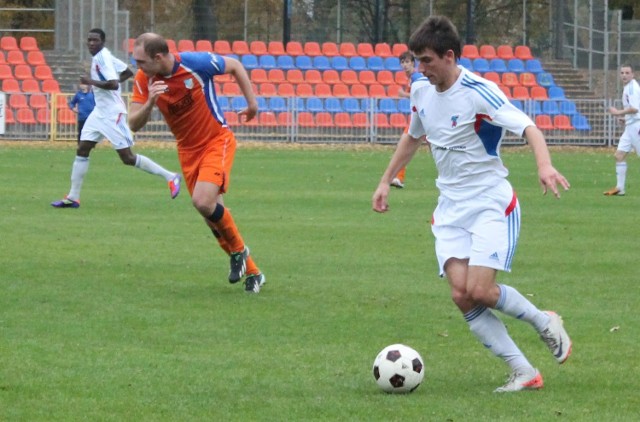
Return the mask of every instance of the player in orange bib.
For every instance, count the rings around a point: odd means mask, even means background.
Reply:
[[[206,52],[190,52],[171,54],[165,39],[158,34],[146,33],[139,36],[134,43],[133,56],[139,69],[135,77],[129,120],[130,127],[134,132],[142,128],[147,122],[154,106],[158,107],[177,141],[178,155],[187,187],[191,195],[193,204],[213,233],[222,249],[230,256],[229,282],[236,283],[245,275],[245,291],[257,294],[266,280],[250,255],[229,210],[224,207],[223,194],[227,191],[236,148],[236,138],[225,121],[223,112],[217,101],[213,76],[229,73],[234,76],[249,106],[238,114],[248,121],[256,116],[258,107],[247,72],[238,60]]]

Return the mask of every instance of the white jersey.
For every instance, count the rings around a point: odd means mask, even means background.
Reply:
[[[121,61],[113,56],[107,48],[103,48],[92,58],[91,69],[91,79],[103,81],[114,80],[119,81],[119,75],[127,66]],[[126,105],[122,99],[120,86],[115,90],[109,90],[93,87],[95,102],[94,112],[99,115],[104,116],[110,116],[127,113]]]
[[[627,108],[632,107],[639,111],[634,114],[625,114],[625,125],[631,125],[635,123],[640,122],[640,86],[636,80],[632,79],[624,86],[622,100],[623,104],[623,108]]]
[[[500,146],[506,129],[522,137],[526,127],[535,125],[528,116],[512,105],[496,84],[459,67],[461,72],[455,83],[446,92],[438,92],[428,81],[420,80],[413,83],[411,87],[411,122],[408,133],[415,139],[425,135],[431,146],[431,150],[438,172],[436,184],[442,195],[452,200],[457,201],[475,198],[486,189],[496,186],[505,179],[508,173],[499,155]]]

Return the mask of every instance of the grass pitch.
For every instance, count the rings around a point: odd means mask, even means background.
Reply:
[[[503,149],[503,157],[521,201],[523,226],[512,274],[501,274],[499,280],[515,286],[541,308],[559,311],[574,342],[573,356],[559,367],[529,325],[505,318],[514,339],[545,377],[544,390],[499,396],[491,392],[506,379],[507,368],[476,342],[450,299],[446,282],[438,278],[429,221],[437,198],[434,166],[426,149],[420,152],[408,168],[407,188],[391,192],[391,211],[383,216],[371,211],[370,198],[393,150],[389,148],[270,148],[244,145],[238,150],[227,203],[268,282],[259,295],[251,296],[227,282],[228,261],[191,205],[186,191],[172,202],[163,180],[123,166],[109,147],[94,150],[79,209],[56,210],[48,204],[67,192],[74,145],[59,147],[0,146],[2,204],[0,210],[0,421],[172,421],[399,420],[452,421],[570,421],[637,420],[640,403],[637,392],[638,287],[637,282],[640,194],[640,161],[630,156],[627,197],[603,197],[615,180],[612,151],[579,149],[553,150],[554,164],[569,178],[573,188],[559,200],[541,195],[532,154],[526,149]],[[371,373],[372,360],[384,346],[404,342],[422,353],[426,368],[425,382],[412,395],[386,395],[377,388]],[[174,150],[142,145],[136,149],[171,169],[178,167]]]

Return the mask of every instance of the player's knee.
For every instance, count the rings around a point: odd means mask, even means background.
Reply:
[[[215,204],[212,205],[208,199],[202,196],[194,195],[192,198],[192,204],[201,215],[205,217],[209,217],[213,212],[215,208]]]
[[[119,151],[119,156],[123,164],[131,166],[134,166],[136,163],[136,156],[130,152],[128,153]]]

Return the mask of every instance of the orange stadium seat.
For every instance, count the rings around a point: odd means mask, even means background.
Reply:
[[[395,57],[399,57],[403,52],[408,51],[408,47],[406,44],[402,43],[397,43],[392,45],[392,55]]]
[[[375,122],[377,127],[380,128],[388,128],[390,127],[389,120],[387,115],[383,113],[376,113],[375,118]]]
[[[388,86],[387,89],[387,96],[396,98],[399,97],[399,91],[404,89],[401,86],[394,83],[394,84]]]
[[[337,127],[344,128],[348,128],[352,127],[352,123],[350,114],[345,112],[340,112],[335,114],[334,118],[334,122],[336,126]]]
[[[324,42],[321,47],[322,54],[327,57],[334,57],[340,55],[338,47],[336,43],[332,42]]]
[[[44,55],[41,51],[28,51],[26,61],[30,66],[47,65]]]
[[[502,85],[509,87],[513,87],[521,85],[517,75],[515,73],[511,72],[504,72],[501,77],[501,81]]]
[[[369,96],[373,98],[379,98],[386,97],[387,95],[386,91],[383,85],[376,83],[369,85],[368,88]]]
[[[250,71],[250,78],[252,82],[256,83],[260,83],[267,82],[268,80],[267,73],[265,69],[259,68],[255,68]]]
[[[174,54],[178,52],[177,46],[174,39],[166,39],[166,40],[169,50],[170,53]]]
[[[369,70],[364,70],[359,73],[358,77],[361,84],[368,85],[375,83],[377,83],[376,77],[373,71]]]
[[[320,112],[316,114],[315,118],[316,126],[319,127],[333,127],[334,125],[334,121],[331,113],[327,112]]]
[[[303,50],[304,48],[304,54],[310,57],[313,57],[322,55],[322,51],[320,46],[318,42],[306,42],[304,45]]]
[[[222,84],[222,94],[225,96],[237,96],[241,95],[241,92],[239,86],[234,82],[227,82]]]
[[[6,52],[7,54],[6,60],[8,64],[15,65],[26,64],[24,57],[24,53],[19,50],[10,50]]]
[[[215,82],[221,84],[229,82],[235,82],[235,80],[231,74],[227,73],[219,75],[216,75],[214,78]]]
[[[226,40],[215,40],[213,46],[213,52],[214,52],[220,55],[227,55],[232,53],[232,51],[230,43]]]
[[[515,58],[523,60],[530,60],[534,58],[528,46],[521,45],[517,46],[516,46],[514,50],[514,54]]]
[[[15,123],[15,119],[13,111],[9,108],[7,107],[5,110],[5,123],[8,124],[13,124]]]
[[[237,40],[232,42],[231,47],[231,52],[239,56],[245,55],[247,54],[251,54],[250,51],[249,46],[246,41],[242,40]]]
[[[369,93],[366,85],[360,84],[355,84],[350,87],[350,92],[352,97],[361,98],[365,98],[369,97]]]
[[[4,79],[2,82],[2,87],[1,91],[6,92],[19,92],[21,91],[20,86],[17,80],[15,79]]]
[[[315,122],[313,116],[313,114],[309,112],[299,112],[298,115],[297,122],[300,127],[311,127],[315,126]]]
[[[0,49],[6,51],[15,50],[19,50],[19,47],[16,38],[12,36],[4,36],[0,38]]]
[[[48,108],[41,108],[36,110],[36,120],[38,123],[45,124],[50,124],[51,122],[51,116],[50,112]]]
[[[519,75],[519,81],[521,85],[529,87],[538,86],[537,80],[535,75],[532,73],[528,72],[524,72]]]
[[[377,82],[381,84],[386,86],[395,84],[394,76],[392,72],[388,70],[382,70],[377,73]]]
[[[336,70],[330,69],[329,70],[325,70],[322,74],[323,82],[329,84],[333,85],[333,84],[341,82],[341,80],[340,76]]]
[[[16,65],[14,68],[14,75],[15,79],[22,80],[29,79],[33,79],[33,73],[30,66],[25,64],[21,65]]]
[[[374,47],[374,54],[377,56],[384,58],[392,57],[393,56],[390,45],[386,43],[377,43]]]
[[[76,114],[69,109],[67,108],[59,108],[57,112],[57,121],[62,124],[74,124],[78,121],[77,120]]]
[[[354,113],[353,118],[352,116],[353,126],[356,127],[369,127],[369,123],[368,114],[366,113]]]
[[[260,84],[259,90],[259,94],[262,96],[276,96],[277,94],[277,89],[275,84],[268,82],[269,83],[264,83]]]
[[[37,40],[33,37],[29,36],[25,36],[20,39],[19,46],[21,50],[26,52],[31,51],[39,51],[39,46],[38,48]]]
[[[267,44],[263,41],[257,40],[249,42],[249,49],[251,54],[253,54],[257,56],[268,54]]]
[[[296,96],[301,97],[309,97],[314,96],[314,94],[313,89],[311,85],[307,83],[302,83],[295,86],[295,92]]]
[[[0,50],[0,64],[6,64],[6,58],[4,52],[5,51]]]
[[[528,88],[520,85],[516,86],[514,86],[512,90],[512,98],[520,100],[526,100],[531,98],[529,92]]]
[[[130,54],[132,53],[135,40],[134,38],[129,38],[124,40],[123,41],[123,46],[122,44],[123,50],[124,50],[128,52]]]
[[[295,96],[295,89],[293,84],[286,82],[285,83],[281,83],[277,85],[277,95],[283,97],[291,97]]]
[[[54,77],[50,67],[47,65],[39,65],[35,67],[34,72],[34,77],[39,80],[54,79]]]
[[[232,111],[227,111],[225,112],[224,113],[224,117],[226,121],[228,126],[234,127],[239,125],[239,120],[238,115],[236,112]]]
[[[179,52],[189,52],[196,51],[195,46],[192,40],[180,39],[177,44],[177,48]]]
[[[195,44],[195,50],[199,52],[213,52],[213,48],[211,42],[212,41],[201,39],[203,40],[197,40]]]
[[[315,69],[310,69],[305,72],[305,82],[309,84],[314,84],[321,83],[322,81],[322,76],[319,70]]]
[[[353,70],[349,69],[341,71],[341,79],[342,83],[349,85],[359,83],[358,77],[357,73]]]
[[[496,58],[497,56],[495,47],[492,45],[481,45],[479,51],[480,58],[481,57],[490,60]]]
[[[23,92],[32,93],[36,92],[34,93],[42,92],[40,89],[40,85],[38,81],[34,79],[24,79],[23,81],[22,79],[21,87]]]
[[[515,58],[513,53],[513,49],[511,46],[507,45],[501,45],[497,47],[496,53],[497,57],[504,60],[509,60]]]
[[[314,95],[317,97],[331,97],[332,95],[331,85],[324,83],[319,83],[314,86]]]
[[[59,84],[56,79],[47,79],[42,81],[42,92],[49,93],[61,93],[60,89]]]
[[[339,50],[340,56],[346,57],[349,58],[357,55],[357,51],[355,46],[356,45],[350,42],[342,42],[344,43],[340,43]]]
[[[17,93],[15,93],[10,95],[8,104],[14,109],[24,108],[28,108],[29,106],[27,96],[23,94]]]
[[[530,95],[532,99],[539,100],[545,100],[549,98],[547,93],[547,89],[543,87],[539,86],[534,86],[532,87],[531,88]]]
[[[491,72],[488,72],[484,73],[483,77],[488,80],[493,82],[497,84],[501,84],[501,79],[497,72],[489,71]]]
[[[535,122],[537,127],[542,130],[553,130],[554,126],[550,116],[549,115],[541,114],[542,115],[537,115],[535,118]]]
[[[304,81],[304,76],[301,70],[297,69],[292,69],[287,71],[286,78],[288,82],[292,84],[296,84],[303,83]]]
[[[349,87],[343,83],[339,83],[332,86],[332,93],[334,97],[343,98],[348,97],[350,96]]]
[[[302,46],[300,42],[295,41],[291,41],[287,43],[286,48],[286,53],[291,56],[297,56],[304,55],[304,51]]]
[[[499,87],[508,99],[512,99],[513,98],[511,88],[503,85],[499,85]]]
[[[59,109],[62,108],[68,108],[67,98],[65,96],[61,95],[55,95],[55,107]]]
[[[18,123],[31,125],[32,124],[36,124],[35,115],[34,117],[33,111],[29,108],[21,108],[16,111],[15,118],[16,122]]]
[[[290,126],[293,122],[291,113],[289,112],[281,112],[277,115],[278,125],[281,126]]]
[[[285,82],[285,78],[283,70],[278,68],[273,68],[275,69],[269,69],[267,73],[267,78],[269,82],[277,84],[278,83]]]
[[[280,41],[269,41],[267,45],[267,50],[268,54],[275,56],[284,55],[286,54],[284,46],[282,42]]]
[[[275,113],[271,112],[261,112],[258,117],[259,123],[261,126],[268,127],[273,127],[278,126],[277,118],[276,117]]]
[[[571,123],[570,118],[566,115],[561,114],[559,115],[554,116],[553,120],[553,124],[556,129],[561,130],[573,130],[575,129]]]
[[[49,104],[48,103],[47,96],[43,94],[32,94],[29,98],[29,106],[34,109],[37,109],[48,108]]]
[[[409,80],[406,74],[403,70],[400,70],[395,72],[394,76],[395,82],[399,85],[403,86],[407,86],[409,82]]]
[[[470,44],[465,44],[462,49],[461,56],[465,57],[473,60],[481,57],[480,56],[477,46]]]
[[[359,56],[366,58],[368,58],[375,55],[373,47],[371,43],[359,43],[357,46],[357,51]]]
[[[14,78],[11,66],[10,66],[6,64],[0,64],[0,79],[4,80],[5,79],[12,79]]]
[[[391,127],[404,129],[408,125],[406,117],[403,113],[392,113],[389,118],[389,122]]]

